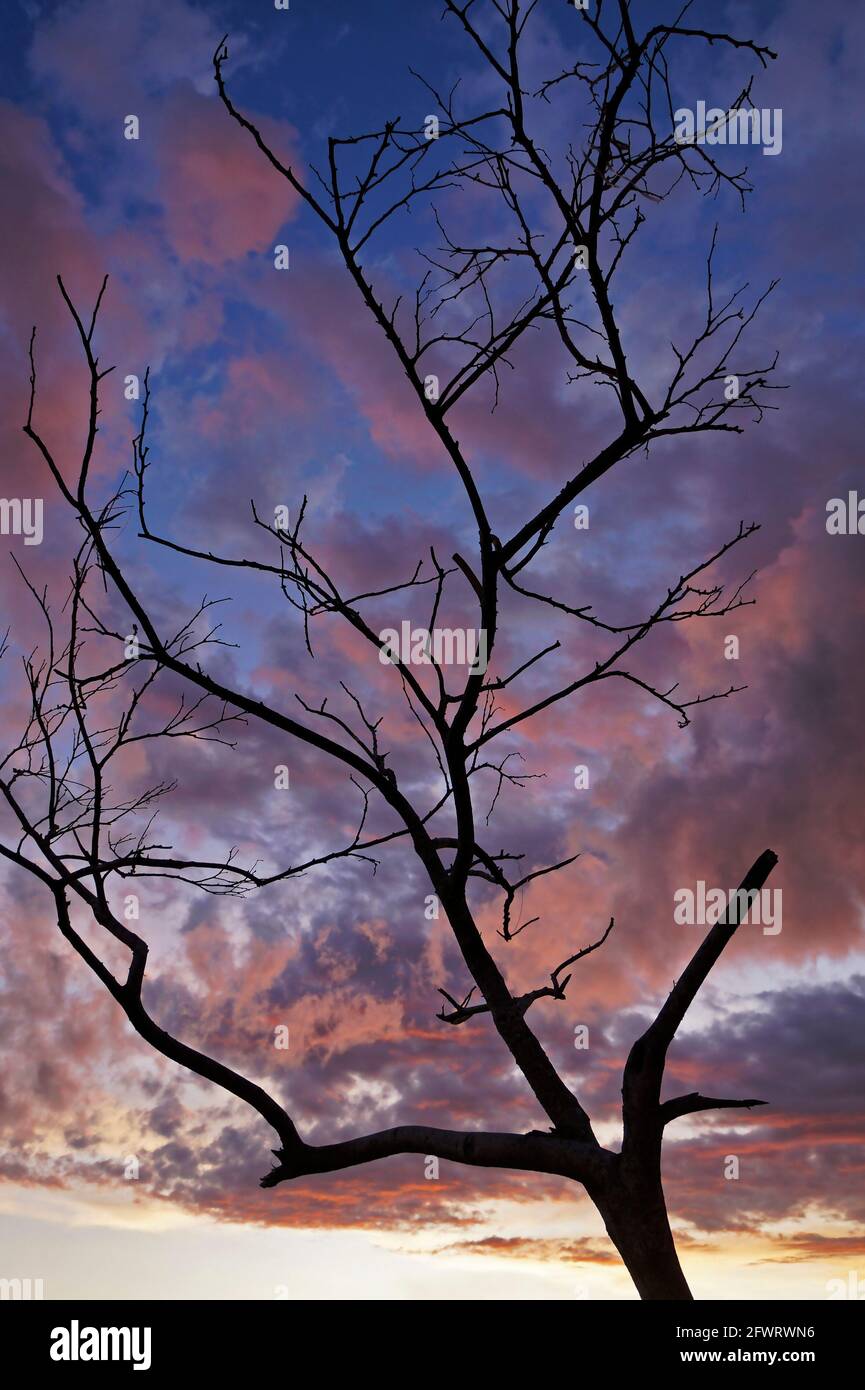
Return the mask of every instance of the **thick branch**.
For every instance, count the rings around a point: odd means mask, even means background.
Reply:
[[[730,1099],[706,1097],[694,1092],[665,1101],[660,1107],[661,1124],[665,1125],[682,1116],[703,1111],[723,1109],[751,1108],[768,1104],[768,1102],[757,1099]]]
[[[778,859],[774,851],[766,850],[759,857],[745,876],[731,907],[721,920],[712,926],[674,986],[654,1021],[632,1047],[624,1071],[623,1086],[624,1152],[633,1148],[640,1149],[658,1144],[662,1127],[660,1096],[667,1051],[687,1011],[716,962],[739,928],[742,903],[750,903],[750,895],[761,890]]]
[[[590,1181],[604,1172],[610,1164],[613,1155],[593,1144],[581,1144],[537,1131],[529,1134],[454,1131],[421,1126],[401,1126],[342,1142],[320,1146],[305,1145],[289,1154],[274,1150],[280,1164],[261,1180],[261,1187],[273,1187],[282,1182],[313,1174],[342,1170],[400,1154],[418,1154],[437,1157],[471,1166],[490,1167],[559,1174],[579,1181]]]

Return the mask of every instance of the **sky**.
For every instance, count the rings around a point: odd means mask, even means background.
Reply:
[[[819,1299],[865,1269],[863,1037],[863,537],[827,531],[827,503],[865,486],[861,455],[863,9],[842,0],[696,0],[693,21],[756,40],[779,54],[764,74],[751,55],[698,44],[677,48],[673,84],[684,105],[725,105],[753,74],[756,105],[784,113],[780,153],[747,152],[752,194],[705,199],[684,186],[655,210],[623,264],[615,305],[636,373],[654,388],[704,316],[706,254],[717,222],[716,290],[752,298],[779,279],[747,335],[746,365],[779,359],[773,408],[739,434],[670,439],[630,458],[590,489],[587,530],[563,517],[530,574],[620,624],[641,618],[677,578],[752,520],[761,528],[722,563],[732,587],[751,572],[754,603],[721,620],[675,624],[648,641],[634,668],[645,680],[690,696],[740,684],[744,691],[696,710],[689,726],[631,684],[611,681],[552,707],[509,740],[530,780],[504,788],[484,833],[533,868],[579,854],[564,872],[537,880],[514,905],[527,929],[509,944],[496,937],[501,900],[479,891],[477,917],[515,992],[532,988],[615,917],[614,934],[578,968],[565,1000],[537,1003],[530,1022],[608,1144],[618,1146],[621,1065],[698,942],[700,929],[673,921],[674,893],[697,883],[733,888],[761,850],[774,849],[784,915],[778,933],[744,925],[700,996],[670,1053],[665,1090],[762,1097],[766,1108],[679,1120],[665,1140],[664,1185],[683,1266],[697,1297]],[[325,231],[218,103],[210,58],[227,32],[231,96],[312,186],[329,138],[427,117],[431,98],[412,71],[471,103],[495,100],[493,79],[438,2],[216,3],[71,0],[7,5],[2,70],[0,494],[45,499],[43,544],[1,538],[0,600],[11,646],[0,667],[0,737],[16,741],[25,704],[19,656],[38,640],[38,621],[12,559],[61,603],[76,534],[26,437],[29,332],[37,324],[38,424],[70,468],[85,436],[87,384],[55,276],[87,307],[109,273],[96,347],[115,371],[106,381],[92,488],[107,495],[128,467],[141,404],[124,399],[123,379],[151,367],[151,519],[184,544],[233,556],[263,554],[249,509],[308,503],[308,540],[350,593],[396,585],[428,554],[472,553],[472,520],[456,476]],[[152,1053],[59,935],[43,888],[24,873],[0,870],[0,1276],[43,1278],[47,1298],[633,1299],[636,1295],[592,1205],[566,1180],[442,1165],[434,1179],[415,1155],[261,1191],[274,1137],[255,1114]],[[379,866],[341,860],[238,901],[153,879],[139,887],[150,956],[145,1002],[164,1027],[268,1086],[315,1144],[401,1123],[525,1131],[544,1118],[486,1018],[452,1029],[437,1020],[441,988],[465,994],[469,983],[445,919],[427,920],[420,868],[398,845],[379,852]],[[351,717],[341,679],[381,716],[393,768],[421,805],[436,799],[436,763],[391,677],[335,619],[316,620],[311,663],[298,616],[267,577],[216,571],[140,540],[130,519],[114,544],[155,614],[166,622],[214,595],[226,643],[207,658],[217,674],[296,714],[296,695]],[[123,767],[129,787],[176,779],[159,823],[187,853],[227,851],[280,868],[351,840],[361,803],[343,768],[251,722],[235,744],[153,743]],[[496,407],[485,383],[465,398],[453,419],[499,535],[508,536],[608,440],[616,416],[606,393],[572,382],[554,336],[544,331],[515,351]],[[597,656],[580,625],[509,599],[498,660],[510,670],[548,641],[562,646],[501,700],[507,714]],[[442,238],[427,207],[368,242],[363,265],[388,301],[413,292]],[[571,6],[540,0],[527,31],[527,65],[539,82],[586,56]],[[580,133],[565,87],[531,116],[555,157]],[[443,192],[438,208],[451,229],[499,228],[488,200]],[[420,619],[428,604],[396,595],[369,608],[377,628]],[[467,590],[449,586],[448,622],[471,621]],[[494,776],[477,788],[481,819],[495,790]],[[274,788],[273,768],[290,766],[290,791]],[[290,270],[274,269],[275,246],[290,248]],[[139,117],[139,140],[123,139],[128,115]],[[634,9],[654,20],[664,1]]]

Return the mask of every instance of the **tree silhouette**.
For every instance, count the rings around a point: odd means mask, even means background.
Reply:
[[[528,91],[521,60],[535,0],[445,0],[445,15],[460,27],[499,95],[487,109],[465,107],[459,85],[447,93],[419,78],[438,115],[418,127],[393,118],[371,133],[327,141],[327,164],[304,180],[281,160],[228,94],[225,40],[213,59],[221,103],[325,229],[414,394],[415,407],[462,486],[476,541],[443,566],[432,548],[407,580],[349,594],[306,542],[307,499],[293,522],[251,514],[262,543],[253,556],[236,558],[196,549],[152,526],[147,508],[149,379],[132,469],[107,501],[95,502],[89,474],[98,431],[101,367],[93,343],[106,281],[87,320],[57,278],[90,375],[87,439],[72,482],[37,428],[35,329],[27,433],[82,531],[60,628],[47,592],[23,578],[47,625],[46,645],[23,660],[32,711],[24,734],[0,765],[0,790],[21,831],[0,853],[41,881],[53,896],[60,931],[119,1004],[136,1031],[160,1053],[247,1103],[276,1130],[276,1164],[261,1181],[267,1187],[408,1152],[474,1165],[560,1175],[585,1187],[643,1299],[690,1299],[670,1230],[661,1178],[662,1138],[670,1121],[699,1111],[760,1105],[764,1101],[689,1095],[660,1100],[667,1051],[694,999],[777,860],[767,849],[748,870],[732,907],[708,932],[644,1034],[633,1044],[623,1072],[621,1152],[600,1145],[586,1111],[537,1038],[528,1015],[542,1000],[562,1001],[578,961],[605,945],[615,924],[551,969],[548,981],[519,996],[478,926],[474,889],[501,894],[501,939],[509,949],[527,925],[511,919],[516,894],[532,880],[567,868],[572,858],[522,874],[518,856],[487,847],[478,789],[494,787],[493,804],[529,774],[513,771],[513,736],[542,711],[602,681],[623,680],[687,724],[695,706],[733,695],[736,688],[688,697],[654,682],[632,665],[644,642],[664,625],[722,616],[750,603],[745,580],[731,591],[705,574],[757,529],[748,524],[682,573],[641,620],[617,625],[529,577],[557,521],[602,476],[662,438],[740,431],[745,419],[761,420],[775,363],[750,368],[737,359],[742,337],[772,286],[748,305],[741,290],[719,300],[712,285],[716,234],[708,247],[705,313],[689,346],[673,349],[666,383],[641,386],[612,298],[614,280],[652,209],[682,183],[705,196],[726,188],[745,201],[747,175],[726,170],[717,145],[677,141],[668,59],[692,45],[724,46],[765,67],[774,54],[750,41],[684,24],[691,5],[639,36],[628,0],[576,8],[580,59]],[[111,885],[131,876],[177,879],[214,894],[242,895],[340,859],[374,860],[373,852],[397,841],[409,844],[448,920],[472,985],[461,999],[444,990],[439,1020],[456,1028],[487,1014],[550,1125],[528,1133],[464,1132],[409,1124],[322,1146],[307,1143],[282,1105],[258,1085],[165,1032],[142,999],[149,945],[110,905]],[[234,852],[213,862],[186,858],[154,838],[155,807],[171,786],[162,781],[133,796],[115,790],[112,774],[133,742],[184,739],[232,741],[234,728],[253,720],[299,741],[346,771],[360,797],[357,831],[347,844],[270,874],[241,864]],[[222,641],[208,598],[174,630],[167,629],[117,553],[115,531],[130,513],[146,541],[223,570],[240,568],[276,585],[299,617],[310,657],[316,621],[338,618],[365,642],[371,663],[387,659],[395,689],[417,721],[419,747],[433,752],[440,790],[429,805],[407,792],[387,757],[384,721],[348,683],[287,711],[205,668],[206,650]],[[514,351],[530,332],[555,338],[570,380],[611,390],[617,417],[609,439],[503,540],[494,533],[490,509],[451,422],[462,398],[486,390],[495,410],[505,373],[519,369]],[[548,642],[496,676],[498,631],[517,605],[578,624],[606,647],[582,672],[506,715],[496,701],[560,647]],[[420,659],[383,639],[376,613],[426,600],[430,635],[449,603],[468,599],[485,652],[458,680],[431,646]],[[385,227],[414,210],[433,218],[438,244],[420,250],[423,269],[412,296],[388,303],[365,265],[363,252]],[[114,973],[73,922],[73,906],[129,953],[127,973]],[[532,121],[549,106],[581,142],[550,156]],[[457,192],[477,213],[477,236],[447,228],[444,211]],[[169,715],[152,700],[157,688],[180,693]],[[750,80],[729,109],[750,103]],[[380,832],[366,828],[382,812],[388,819]]]

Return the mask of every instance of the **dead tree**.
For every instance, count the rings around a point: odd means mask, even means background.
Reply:
[[[265,1188],[410,1152],[467,1164],[560,1175],[585,1187],[644,1299],[690,1299],[669,1226],[661,1177],[661,1147],[666,1125],[685,1114],[765,1103],[690,1094],[661,1101],[666,1054],[695,996],[738,927],[740,904],[710,929],[647,1030],[632,1046],[624,1071],[621,1152],[598,1143],[589,1116],[531,1029],[529,1011],[544,1000],[563,1001],[573,966],[607,941],[614,924],[552,969],[548,980],[518,996],[478,925],[474,888],[502,895],[501,939],[509,950],[525,924],[514,927],[510,910],[520,888],[572,860],[514,875],[511,855],[489,849],[477,804],[479,784],[500,793],[522,779],[499,750],[539,713],[601,681],[622,680],[688,723],[693,707],[734,694],[734,689],[687,696],[654,683],[633,664],[647,639],[666,624],[716,617],[747,605],[746,580],[730,591],[704,574],[757,528],[748,524],[684,571],[643,617],[629,624],[611,623],[571,596],[544,592],[530,574],[563,511],[614,468],[666,437],[741,431],[743,420],[763,418],[774,362],[755,368],[739,360],[741,340],[769,289],[748,305],[742,290],[719,300],[713,286],[714,236],[708,254],[705,308],[691,344],[673,350],[665,389],[642,387],[611,297],[614,279],[652,209],[680,183],[700,194],[746,196],[746,173],[728,170],[713,145],[677,142],[667,59],[692,44],[726,48],[763,67],[776,55],[753,42],[684,23],[687,11],[638,35],[627,0],[603,0],[575,13],[577,62],[528,92],[521,65],[523,36],[538,0],[445,0],[445,10],[498,85],[501,99],[487,110],[464,110],[458,88],[446,94],[422,79],[439,113],[438,137],[394,118],[372,133],[328,141],[326,166],[307,183],[282,162],[227,92],[225,42],[213,58],[221,102],[324,228],[415,395],[417,411],[461,482],[477,541],[444,567],[433,550],[408,579],[354,595],[319,561],[306,537],[306,499],[292,525],[272,524],[253,507],[251,522],[265,543],[249,558],[202,552],[151,527],[147,509],[149,381],[131,475],[100,505],[89,476],[98,430],[101,367],[93,345],[103,288],[90,318],[82,317],[58,276],[91,382],[86,442],[73,482],[38,430],[34,341],[27,433],[85,537],[73,566],[61,642],[47,593],[26,580],[47,622],[47,648],[23,661],[32,704],[29,726],[0,769],[0,790],[20,829],[18,842],[0,844],[2,856],[35,875],[53,895],[60,930],[154,1049],[252,1106],[278,1135],[277,1164],[261,1181]],[[461,999],[443,989],[442,1023],[465,1027],[486,1013],[550,1125],[527,1133],[465,1132],[406,1125],[332,1144],[309,1145],[282,1106],[260,1087],[166,1033],[147,1011],[142,994],[149,946],[110,907],[109,886],[128,874],[175,877],[212,893],[243,893],[341,858],[364,858],[395,840],[410,845],[453,930],[472,987]],[[431,633],[456,587],[472,603],[489,660],[458,683],[434,658],[418,667],[403,653],[391,653],[392,678],[434,754],[441,791],[430,805],[415,805],[389,763],[382,722],[346,684],[331,705],[298,697],[299,712],[263,703],[252,690],[230,686],[204,667],[199,648],[221,640],[204,604],[175,631],[165,631],[117,554],[115,528],[130,511],[142,538],[228,572],[239,567],[278,587],[302,624],[309,652],[317,622],[348,623],[377,663],[383,646],[375,611],[384,599],[429,600]],[[268,872],[242,866],[233,853],[216,863],[189,861],[155,839],[148,809],[170,789],[161,783],[132,798],[108,789],[108,770],[134,738],[230,738],[232,726],[254,720],[301,742],[343,768],[359,794],[359,824],[352,841],[313,860]],[[604,386],[617,413],[609,439],[503,540],[497,536],[467,454],[454,435],[454,411],[467,393],[487,390],[495,407],[503,370],[513,370],[517,347],[529,332],[554,335],[572,381]],[[582,672],[502,718],[495,699],[560,646],[551,642],[496,676],[496,644],[505,597],[591,629],[608,649]],[[412,298],[387,301],[365,264],[364,251],[391,221],[421,206],[432,212],[438,234]],[[441,195],[455,189],[497,207],[495,226],[469,243],[446,227]],[[531,131],[538,108],[553,103],[562,113],[561,127],[584,135],[556,158]],[[110,969],[72,922],[74,908],[128,952],[126,977]],[[148,692],[166,680],[185,692],[170,720],[149,715]],[[762,887],[777,860],[767,849],[741,880],[747,894]],[[447,370],[439,390],[429,391],[430,363]],[[100,594],[125,616],[109,622]],[[388,821],[379,833],[366,828],[382,812]],[[750,81],[730,109],[750,102]]]

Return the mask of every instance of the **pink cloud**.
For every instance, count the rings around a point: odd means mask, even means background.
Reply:
[[[248,135],[237,126],[223,109],[186,87],[175,89],[159,107],[159,189],[164,208],[164,227],[172,249],[181,259],[217,266],[255,252],[270,250],[279,228],[296,215],[298,199],[288,182],[279,176],[263,158]],[[261,122],[262,135],[288,165],[292,163],[294,131],[285,124],[263,118]]]

